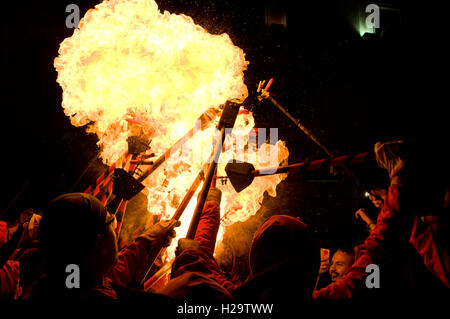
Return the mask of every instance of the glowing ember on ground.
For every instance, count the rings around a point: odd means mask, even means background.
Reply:
[[[131,117],[139,119],[152,140],[151,149],[159,156],[192,127],[196,119],[208,108],[220,106],[228,100],[244,101],[248,94],[244,81],[244,73],[248,63],[242,50],[234,45],[227,34],[213,35],[194,23],[190,16],[161,13],[153,0],[118,0],[103,2],[87,12],[72,36],[61,43],[58,56],[54,64],[58,74],[57,80],[63,89],[63,106],[65,114],[69,116],[73,125],[80,126],[93,122],[88,128],[88,132],[96,133],[102,150],[101,157],[107,165],[117,160],[127,149],[127,137],[135,134],[132,123],[126,120]],[[214,126],[199,132],[184,148],[175,154],[145,181],[148,191],[148,210],[165,218],[171,217],[205,161],[210,155]],[[237,194],[230,184],[217,186],[223,190],[222,208],[223,226],[244,220],[258,211],[265,191],[275,197],[275,187],[286,175],[277,175],[258,178],[247,190]],[[288,158],[288,152],[282,141],[274,145],[266,144],[261,147],[262,152],[269,148],[278,150],[277,162],[254,163],[256,168],[276,165]],[[241,131],[234,133],[246,136],[254,125],[252,113],[239,115],[236,126]],[[195,196],[182,217],[182,227],[176,231],[181,238],[185,235],[195,204]],[[221,155],[221,164],[236,156],[232,148]],[[224,175],[224,163],[218,166],[218,175]],[[255,157],[260,161],[265,157],[259,154]],[[173,255],[173,247],[170,248],[169,257]],[[223,229],[217,238],[220,242]]]

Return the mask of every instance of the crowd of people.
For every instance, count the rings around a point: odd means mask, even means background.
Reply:
[[[426,185],[428,191],[417,193],[417,161],[405,155],[403,141],[375,144],[376,160],[379,166],[387,171],[391,182],[386,189],[373,189],[368,197],[379,211],[376,219],[370,218],[364,209],[355,212],[355,218],[363,220],[367,226],[367,238],[359,245],[340,248],[321,254],[315,233],[301,219],[286,215],[272,215],[255,232],[248,258],[250,275],[243,283],[235,283],[225,276],[214,257],[216,238],[220,223],[221,191],[216,188],[210,188],[194,239],[179,239],[175,260],[171,266],[170,280],[164,286],[157,289],[137,289],[146,271],[156,258],[162,247],[167,247],[175,236],[175,229],[180,223],[172,220],[157,222],[120,251],[117,243],[117,220],[96,197],[82,193],[64,194],[53,200],[41,215],[29,210],[23,212],[18,219],[0,222],[0,299],[107,299],[148,298],[154,300],[220,300],[225,299],[246,300],[345,299],[369,296],[388,297],[393,295],[412,296],[447,295],[449,290],[449,243],[447,233],[449,210],[449,188],[445,181],[438,185]],[[379,288],[368,287],[366,280],[371,273],[367,271],[369,265],[377,265],[382,280]]]

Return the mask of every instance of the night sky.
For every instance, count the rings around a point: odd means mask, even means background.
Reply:
[[[420,7],[404,1],[383,1],[393,10],[381,11],[381,29],[373,37],[361,37],[353,22],[367,1],[249,1],[157,0],[160,9],[188,15],[211,33],[228,33],[235,45],[243,49],[250,64],[244,76],[250,95],[244,105],[252,105],[257,127],[279,127],[279,138],[287,142],[291,164],[310,158],[323,158],[327,156],[269,102],[257,103],[255,92],[258,81],[274,77],[274,83],[270,90],[277,101],[284,106],[336,154],[352,154],[371,150],[375,142],[403,138],[414,140],[417,145],[428,144],[431,139],[443,148],[448,148],[448,121],[445,117],[448,101],[443,99],[448,81],[442,63],[444,54],[440,47],[448,35],[441,35],[439,7],[429,2]],[[11,208],[10,213],[29,207],[41,209],[54,197],[67,191],[81,191],[96,178],[102,167],[97,157],[96,136],[86,134],[83,129],[72,127],[61,106],[62,89],[56,82],[56,73],[53,64],[60,43],[74,31],[65,27],[65,7],[70,3],[78,4],[83,14],[99,1],[2,1],[2,52],[3,98],[1,118],[2,168],[0,211],[4,211],[19,192],[25,190]],[[363,186],[375,181],[384,183],[384,173],[372,163],[356,171],[363,185],[358,188],[350,181],[348,187],[324,173],[309,177],[313,182],[292,175],[279,185],[279,198],[267,200],[260,215],[265,216],[282,212],[302,217],[321,231],[333,220],[342,231],[342,225],[351,223],[354,210],[367,203],[359,197]],[[286,13],[286,27],[265,24],[265,13],[283,9]]]

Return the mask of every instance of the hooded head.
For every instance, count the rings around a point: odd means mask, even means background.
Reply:
[[[256,275],[273,266],[282,262],[299,261],[306,262],[305,258],[310,258],[309,254],[310,250],[309,247],[305,247],[310,241],[310,234],[307,225],[303,223],[300,219],[285,215],[274,215],[265,221],[255,233],[251,247],[249,257],[251,273]]]
[[[319,258],[313,235],[307,225],[297,218],[285,215],[274,215],[265,221],[255,233],[249,255],[250,275],[245,285],[236,292],[235,296],[257,296],[262,299],[283,298],[310,298],[314,287],[314,280]]]
[[[71,193],[60,196],[51,202],[45,210],[40,224],[38,236],[43,254],[51,269],[59,272],[64,271],[66,266],[73,263],[80,267],[80,272],[96,276],[103,274],[113,266],[117,258],[117,245],[115,231],[115,216],[108,213],[103,204],[96,198],[90,195],[82,193]]]
[[[280,292],[283,293],[289,289],[288,285],[295,283],[297,294],[308,297],[311,295],[314,284],[314,275],[317,269],[319,257],[317,248],[311,231],[306,224],[298,218],[286,215],[274,215],[265,221],[255,233],[251,247],[249,256],[250,270],[250,278],[260,276],[263,281],[268,281],[273,288],[268,287],[267,296],[276,295]],[[268,279],[274,276],[274,280]]]

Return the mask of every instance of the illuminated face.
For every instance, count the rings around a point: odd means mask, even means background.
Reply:
[[[334,282],[343,275],[347,270],[353,263],[354,259],[353,255],[351,255],[340,250],[338,250],[333,256],[331,265],[329,269],[329,271],[332,282]]]

